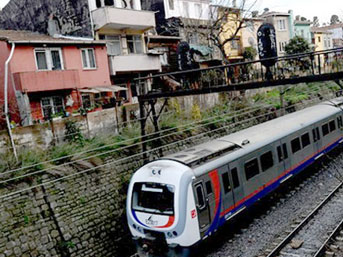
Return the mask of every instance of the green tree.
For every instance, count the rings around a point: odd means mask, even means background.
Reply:
[[[250,61],[254,60],[257,55],[257,50],[253,47],[247,47],[245,48],[244,49],[243,56],[246,61]]]
[[[291,39],[287,45],[285,47],[285,52],[290,55],[291,54],[305,53],[310,51],[310,47],[308,42],[302,37],[298,36],[295,36],[295,37]]]

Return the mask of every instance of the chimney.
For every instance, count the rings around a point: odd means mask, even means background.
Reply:
[[[269,12],[269,8],[265,8],[264,10],[264,14],[265,13]]]
[[[252,17],[255,18],[257,17],[259,12],[257,11],[253,11],[252,13]]]

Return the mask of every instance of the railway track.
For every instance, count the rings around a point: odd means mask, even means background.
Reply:
[[[271,244],[270,248],[265,250],[261,256],[268,257],[280,256],[285,257],[297,257],[314,256],[318,257],[327,256],[343,256],[343,234],[342,230],[343,226],[343,181],[337,187],[331,188],[327,194],[322,198],[317,206],[308,214],[304,215],[295,221],[290,230],[285,232],[285,234],[278,237],[276,241]],[[326,238],[322,238],[323,234],[327,233],[327,231],[334,231]],[[335,252],[331,250],[336,248],[340,253],[340,255],[335,255]],[[339,250],[337,245],[332,242],[339,242],[342,248]],[[332,228],[323,232],[324,225]],[[316,240],[311,239],[311,235],[315,235]],[[339,224],[336,228],[332,229],[338,222]],[[326,224],[330,221],[333,224]],[[338,213],[340,217],[336,217]]]
[[[343,256],[343,218],[342,220],[339,224],[332,232],[327,239],[322,245],[318,251],[317,251],[313,257],[329,257],[336,256],[338,257]]]

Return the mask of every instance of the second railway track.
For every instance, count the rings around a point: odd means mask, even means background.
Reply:
[[[299,257],[312,256],[317,256],[315,257],[323,256],[327,253],[325,250],[336,235],[343,228],[341,222],[343,219],[343,182],[342,182],[328,193],[310,213],[301,217],[291,226],[290,231],[287,231],[286,235],[278,237],[265,252],[262,256],[270,257],[279,256]],[[343,256],[343,252],[341,255],[326,255],[329,256]],[[328,239],[327,233],[331,233]],[[337,226],[339,222],[341,226]],[[342,239],[339,236],[338,239]]]

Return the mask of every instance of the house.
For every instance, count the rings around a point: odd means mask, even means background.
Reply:
[[[333,33],[326,28],[324,27],[313,27],[311,28],[312,42],[314,46],[315,50],[315,51],[319,51],[326,50],[333,48]]]
[[[323,28],[332,33],[332,37],[333,43],[332,48],[334,48],[343,47],[343,24],[341,23],[337,24],[336,24],[328,26],[324,26]]]
[[[182,41],[186,41],[195,54],[194,60],[199,63],[200,67],[206,67],[221,64],[222,59],[220,50],[215,46],[213,42],[209,37],[210,33],[213,28],[212,23],[213,19],[211,6],[209,0],[151,0],[151,1],[142,1],[142,8],[148,10],[154,11],[156,15],[156,19],[157,25],[156,30],[159,36],[169,36],[180,37]]]
[[[141,4],[140,0],[123,0],[119,1],[109,0],[80,0],[76,1],[64,0],[35,0],[35,4],[29,5],[25,5],[25,1],[11,0],[0,14],[0,28],[16,30],[25,30],[47,34],[54,37],[63,35],[71,38],[84,40],[84,38],[95,40],[102,40],[106,41],[109,66],[110,72],[111,84],[128,89],[120,91],[118,98],[125,104],[131,104],[137,101],[136,95],[145,93],[151,89],[149,83],[138,83],[135,79],[140,77],[144,77],[152,73],[162,71],[159,55],[153,54],[149,54],[144,38],[145,34],[156,26],[154,12],[141,10]],[[32,13],[40,13],[32,20]]]
[[[235,62],[242,61],[243,57],[243,46],[242,48],[243,39],[242,28],[240,28],[242,22],[241,10],[237,8],[228,8],[221,5],[218,10],[219,15],[224,15],[221,26],[222,27],[221,31],[224,31],[220,35],[220,39],[223,45],[226,57],[230,62]],[[230,40],[226,43],[225,42],[226,40]],[[236,33],[237,29],[239,31]]]
[[[10,60],[8,72],[8,88],[11,118],[15,122],[22,125],[29,125],[35,122],[41,122],[53,117],[64,116],[77,112],[79,108],[92,109],[110,104],[110,99],[123,88],[113,86],[110,77],[106,47],[106,43],[102,41],[84,40],[74,40],[62,38],[54,38],[50,36],[24,31],[0,30],[0,81],[4,82],[4,74],[3,69],[13,47],[13,56]],[[0,104],[3,105],[4,99],[4,86],[0,86]]]
[[[258,48],[257,35],[258,30],[263,23],[264,19],[257,17],[253,17],[245,19],[244,23],[245,25],[242,29],[242,43],[243,53],[245,48],[251,47],[256,50],[256,54],[258,52]]]
[[[303,17],[297,16],[296,15],[296,19],[294,21],[294,25],[295,35],[303,38],[310,44],[312,44],[311,30],[311,26],[312,22]]]
[[[289,42],[290,39],[294,37],[294,26],[293,19],[294,21],[293,15],[293,11],[290,10],[288,13],[276,12],[270,12],[267,8],[264,13],[260,15],[260,19],[261,18],[265,19],[266,22],[271,24],[275,27],[277,44],[278,55],[281,56],[285,55],[285,47]]]
[[[127,88],[127,91],[121,91],[120,97],[124,103],[137,103],[137,95],[146,93],[152,88],[148,81],[141,83],[135,80],[136,78],[148,76],[149,74],[162,71],[161,61],[159,55],[149,53],[144,37],[147,31],[154,29],[156,25],[154,12],[141,10],[141,4],[139,0],[126,1],[100,0],[89,0],[89,7],[91,11],[91,15],[94,28],[95,39],[105,40],[107,44],[107,51],[112,84]]]

